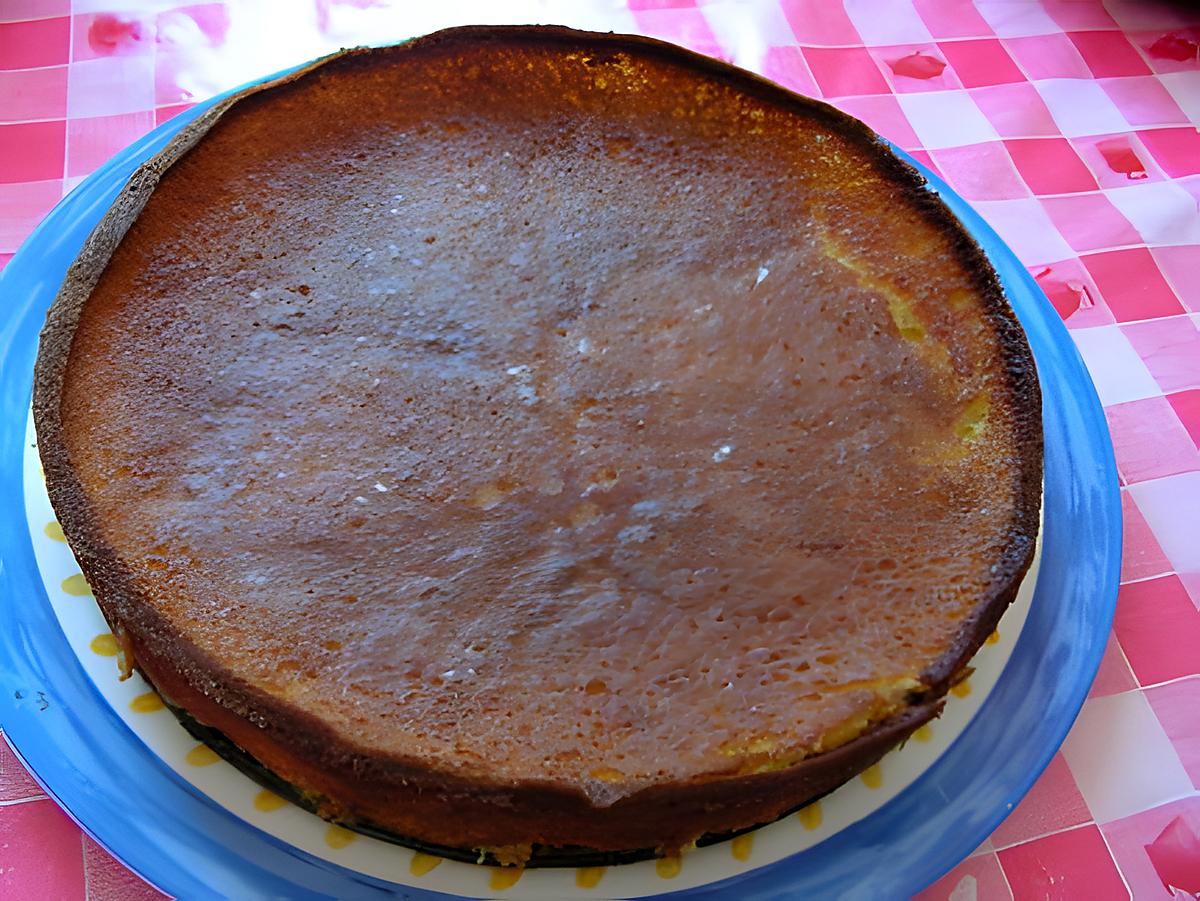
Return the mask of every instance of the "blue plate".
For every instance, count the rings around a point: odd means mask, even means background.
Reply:
[[[941,876],[982,842],[1022,797],[1059,747],[1085,698],[1102,655],[1114,610],[1120,563],[1121,513],[1115,466],[1105,418],[1084,365],[1061,321],[1032,278],[990,227],[938,177],[897,150],[924,175],[989,256],[1034,351],[1044,398],[1045,473],[1043,554],[1032,608],[1011,660],[977,716],[944,755],[907,790],[879,810],[808,850],[729,880],[660,898],[887,898],[909,896]],[[38,573],[23,513],[22,458],[38,333],[45,314],[80,246],[138,165],[162,149],[178,131],[221,98],[215,98],[166,122],[106,163],[59,204],[31,235],[0,277],[0,501],[10,514],[0,518],[0,662],[3,675],[0,720],[10,742],[44,788],[100,844],[153,884],[179,897],[446,898],[444,894],[392,885],[310,856],[249,825],[205,797],[170,770],[125,726],[88,678],[60,631]]]

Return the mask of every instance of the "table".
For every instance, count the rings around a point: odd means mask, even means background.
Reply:
[[[654,35],[731,61],[857,116],[941,174],[1011,245],[1067,324],[1105,405],[1121,481],[1125,547],[1115,624],[1098,676],[1073,731],[1028,796],[974,854],[918,897],[925,899],[1187,899],[1200,893],[1200,228],[1200,8],[1183,4],[1078,0],[844,0],[646,0],[405,3],[401,0],[241,0],[192,4],[160,0],[0,0],[0,267],[53,204],[114,152],[201,98],[341,46],[398,39],[448,25],[485,21],[538,21]],[[145,899],[161,897],[79,831],[0,744],[0,898]]]

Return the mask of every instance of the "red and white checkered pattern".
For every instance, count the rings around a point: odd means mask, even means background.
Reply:
[[[938,171],[987,218],[1024,261],[1072,332],[1104,403],[1116,450],[1125,518],[1125,548],[1116,622],[1098,677],[1074,730],[1027,798],[972,857],[922,894],[921,898],[1171,899],[1200,891],[1200,430],[1200,7],[1143,0],[978,0],[742,0],[628,0],[627,6],[546,1],[533,18],[641,31],[735,61],[803,93],[822,97],[861,119]],[[59,197],[115,151],[206,94],[343,44],[403,36],[455,21],[498,18],[500,4],[447,3],[443,21],[390,0],[238,0],[188,5],[149,0],[0,0],[0,266]],[[75,829],[0,746],[0,895],[5,897],[132,898],[155,896]]]

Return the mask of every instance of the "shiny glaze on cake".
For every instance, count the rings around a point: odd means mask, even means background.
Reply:
[[[348,52],[217,107],[138,174],[81,257],[50,316],[38,365],[34,407],[51,498],[100,604],[137,664],[165,696],[312,796],[325,814],[457,847],[549,845],[676,848],[704,833],[761,823],[854,775],[931,715],[1014,594],[1034,548],[1041,474],[1040,411],[1032,358],[983,256],[931,193],[858,122],[741,72],[650,40],[543,28],[448,30],[397,48]]]

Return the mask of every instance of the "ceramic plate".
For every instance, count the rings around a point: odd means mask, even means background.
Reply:
[[[943,716],[861,776],[806,810],[733,841],[701,848],[677,861],[642,862],[621,867],[516,871],[443,861],[336,828],[262,790],[189,736],[139,678],[118,682],[111,636],[53,520],[40,473],[28,411],[38,329],[75,253],[132,172],[215,99],[166,122],[98,170],[52,211],[0,275],[0,496],[8,513],[0,525],[0,661],[6,676],[0,719],[11,743],[46,788],[96,840],[158,887],[176,896],[401,897],[508,896],[524,898],[719,897],[733,889],[739,897],[892,897],[917,892],[972,851],[1019,800],[1058,748],[1085,697],[1103,650],[1115,601],[1120,559],[1120,503],[1105,419],[1083,364],[1059,318],[1023,267],[986,224],[937,177],[915,164],[988,254],[1029,337],[1042,382],[1046,452],[1041,558],[997,632],[973,662],[977,672],[950,699]]]

